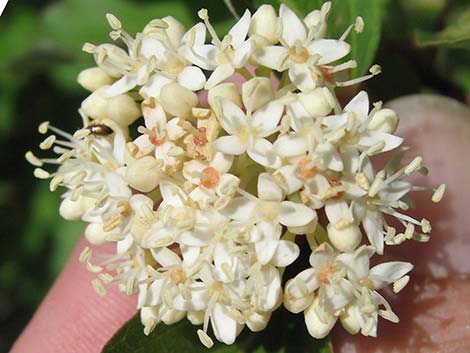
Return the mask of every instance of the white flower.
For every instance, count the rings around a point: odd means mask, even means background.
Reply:
[[[246,39],[251,21],[251,14],[247,9],[244,14],[236,24],[231,29],[221,41],[218,37],[208,20],[207,10],[201,10],[199,13],[200,18],[204,21],[209,31],[213,38],[213,44],[200,45],[194,47],[194,52],[205,61],[204,65],[209,69],[213,71],[206,84],[206,89],[210,89],[219,83],[233,75],[236,69],[244,67],[250,57],[255,46],[255,42],[251,39]]]
[[[262,48],[256,52],[256,60],[262,65],[280,71],[288,70],[290,80],[301,90],[306,91],[314,89],[319,81],[323,79],[321,70],[319,67],[342,58],[348,54],[350,50],[350,46],[345,42],[340,40],[324,39],[314,39],[314,31],[308,32],[306,25],[291,9],[284,4],[280,5],[280,18],[282,22],[282,33],[280,39],[282,46],[267,46]]]
[[[341,143],[349,143],[354,144],[361,152],[378,145],[377,152],[383,152],[389,151],[399,146],[404,139],[385,132],[373,130],[369,128],[369,124],[375,112],[369,113],[369,100],[366,91],[361,91],[345,106],[343,114],[325,117],[322,122],[327,126],[326,132],[332,134],[337,135],[341,139]]]
[[[376,291],[390,284],[401,280],[413,267],[411,263],[397,261],[382,263],[369,269],[369,259],[374,253],[374,249],[369,246],[362,246],[352,253],[338,255],[338,260],[346,267],[348,280],[355,286],[356,295],[356,299],[349,307],[346,315],[347,319],[343,320],[350,329],[356,327],[355,334],[360,329],[362,334],[368,336],[376,336],[377,324],[377,319],[379,315],[391,321],[398,322],[398,319],[391,309],[385,299],[381,296]],[[381,305],[385,306],[385,310],[378,310]]]
[[[212,143],[213,148],[229,155],[240,155],[246,152],[250,158],[262,165],[268,167],[275,168],[280,165],[280,159],[274,152],[271,143],[265,138],[276,132],[278,124],[281,118],[283,110],[283,104],[278,101],[273,101],[256,111],[252,116],[250,112],[245,113],[235,104],[231,101],[226,99],[220,99],[221,112],[218,118],[222,127],[229,135],[220,137]]]

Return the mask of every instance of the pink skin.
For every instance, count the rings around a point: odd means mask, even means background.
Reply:
[[[417,197],[417,215],[426,216],[434,225],[431,242],[427,244],[404,245],[391,250],[392,257],[409,260],[417,264],[410,283],[399,295],[386,295],[402,321],[398,324],[392,324],[380,319],[378,339],[349,335],[338,324],[333,333],[334,353],[467,353],[470,346],[470,310],[469,306],[470,290],[470,261],[467,255],[470,251],[470,220],[467,201],[470,197],[470,163],[467,155],[470,151],[470,110],[446,98],[425,96],[413,96],[394,101],[389,104],[401,114],[401,123],[398,133],[406,138],[406,144],[412,147],[410,155],[422,155],[430,171],[429,177],[420,180],[427,185],[435,185],[441,182],[447,183],[448,191],[442,203],[435,205],[430,202],[430,192]],[[77,261],[78,255],[85,245],[83,239],[77,246],[68,263],[33,318],[12,349],[12,353],[35,353],[39,352],[58,353],[97,353],[123,323],[135,313],[135,298],[120,294],[114,289],[110,289],[104,298],[99,297],[89,284],[93,276]]]

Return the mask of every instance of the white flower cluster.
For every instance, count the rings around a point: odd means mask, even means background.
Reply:
[[[376,103],[370,112],[368,94],[362,90],[342,109],[334,93],[335,87],[356,84],[380,72],[379,66],[372,66],[370,75],[349,81],[337,81],[338,74],[356,65],[353,60],[332,65],[351,51],[345,40],[351,30],[362,31],[363,21],[359,17],[339,39],[325,39],[330,2],[301,20],[288,6],[280,5],[279,16],[271,5],[262,5],[252,17],[248,10],[221,40],[214,31],[206,10],[198,12],[202,22],[187,30],[173,17],[152,20],[135,38],[126,32],[117,18],[108,14],[112,40],[122,40],[127,50],[112,44],[85,44],[84,50],[94,55],[97,65],[80,73],[78,83],[92,92],[80,108],[84,126],[72,135],[43,122],[38,131],[51,134],[39,146],[57,153],[56,159],[38,159],[31,151],[26,154],[38,178],[51,178],[51,191],[60,186],[67,188],[59,211],[65,219],[80,219],[88,223],[84,234],[91,244],[114,243],[114,254],[95,254],[88,246],[79,258],[98,277],[91,283],[99,294],[106,294],[105,285],[114,284],[127,294],[138,293],[138,305],[147,335],[161,322],[172,324],[186,317],[193,325],[202,325],[197,335],[208,348],[214,344],[208,333],[209,323],[217,340],[231,345],[245,326],[255,332],[265,328],[273,311],[282,304],[293,313],[304,312],[308,332],[317,339],[327,335],[338,318],[347,331],[375,337],[379,316],[397,323],[398,318],[378,290],[392,283],[396,293],[407,284],[412,264],[403,262],[385,262],[370,268],[369,259],[375,254],[383,254],[385,245],[397,245],[409,239],[427,241],[431,226],[426,219],[416,220],[403,213],[413,204],[408,192],[425,189],[402,180],[413,172],[425,172],[420,156],[404,167],[398,166],[403,155],[402,138],[393,135],[399,121],[395,112]],[[300,252],[295,237],[306,237],[311,248],[310,266],[283,284],[284,268],[295,262]],[[384,168],[375,173],[370,157],[394,149],[398,150]],[[44,163],[60,165],[54,173],[42,169]],[[443,185],[436,189],[432,201],[439,201],[444,191]],[[213,39],[206,45],[206,31]],[[389,226],[390,217],[397,219]]]

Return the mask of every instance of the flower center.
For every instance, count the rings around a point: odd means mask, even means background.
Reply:
[[[301,64],[307,62],[307,61],[310,56],[308,49],[303,46],[299,45],[293,45],[289,50],[289,57],[292,62],[297,64]]]
[[[329,276],[336,271],[336,267],[333,265],[329,265],[320,269],[318,273],[317,272],[317,277],[320,282],[326,285],[326,284],[330,284]]]
[[[265,202],[261,202],[258,206],[258,211],[262,218],[266,221],[275,221],[278,219],[279,215],[279,210],[278,203],[274,202],[264,201]]]
[[[300,170],[299,177],[303,179],[310,179],[314,177],[317,173],[317,168],[313,166],[310,166],[311,162],[310,158],[307,157],[302,159],[298,162],[298,166]]]
[[[208,142],[206,132],[207,131],[206,127],[200,127],[198,130],[197,136],[196,134],[193,138],[193,140],[194,144],[199,147],[202,147]]]
[[[173,283],[177,285],[181,284],[185,282],[186,282],[187,278],[184,272],[180,267],[175,267],[177,268],[173,268],[170,272],[170,277]]]
[[[206,177],[202,177],[200,182],[204,187],[209,188],[214,188],[218,184],[220,180],[220,176],[218,172],[215,168],[211,167],[208,167],[202,170],[202,174]]]

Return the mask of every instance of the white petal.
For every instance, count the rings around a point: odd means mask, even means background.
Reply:
[[[294,165],[286,165],[278,169],[275,173],[275,175],[280,174],[285,183],[287,187],[287,194],[290,194],[299,190],[300,190],[303,185],[303,182],[297,177],[296,172],[296,166]]]
[[[210,241],[211,236],[210,232],[187,231],[178,235],[177,239],[178,243],[189,246],[198,246],[200,247],[208,245]]]
[[[161,266],[166,267],[175,266],[180,264],[181,260],[178,255],[171,250],[167,248],[161,248],[157,249],[152,249],[152,254],[155,259]]]
[[[373,284],[375,289],[380,289],[393,282],[394,282],[402,277],[412,270],[413,266],[411,263],[395,261],[380,264],[376,266],[371,269],[369,277]]]
[[[227,310],[225,306],[221,304],[216,303],[212,311],[211,316],[211,321],[213,330],[215,335],[218,340],[228,345],[234,343],[237,333],[237,322],[227,314]]]
[[[367,118],[369,110],[369,100],[367,92],[363,91],[361,91],[345,106],[344,111],[347,112],[351,112],[356,113],[357,117],[362,122]]]
[[[245,113],[232,101],[227,99],[222,98],[219,100],[222,110],[222,114],[218,117],[221,124],[224,130],[230,134],[233,135],[237,134],[241,127],[247,125]]]
[[[253,148],[248,149],[247,152],[250,158],[262,165],[271,168],[276,169],[280,167],[282,163],[281,159],[275,152],[271,143],[267,139],[257,138],[253,147]]]
[[[103,95],[109,97],[111,97],[119,95],[127,92],[134,88],[137,84],[137,76],[136,76],[132,74],[126,74],[121,78],[110,86],[103,90]]]
[[[270,262],[277,248],[279,241],[281,235],[282,229],[278,224],[267,222],[260,222],[256,228],[259,230],[261,235],[262,235],[262,239],[256,242],[255,247],[258,259],[259,262],[264,265]]]
[[[234,54],[234,57],[232,61],[234,67],[239,68],[243,67],[247,62],[251,56],[256,46],[254,40],[250,39],[241,44],[236,50]]]
[[[311,54],[319,54],[321,57],[317,64],[322,65],[330,63],[344,57],[349,53],[351,48],[349,44],[343,41],[336,40],[330,39],[320,39],[314,41],[308,45],[308,50],[309,48]]]
[[[269,103],[257,111],[253,116],[252,125],[257,128],[257,135],[260,137],[266,137],[274,133],[278,125],[283,113],[284,108],[282,103],[278,100]]]
[[[206,82],[206,78],[204,74],[201,69],[195,66],[187,66],[178,76],[178,83],[182,86],[190,90],[195,91],[201,90],[204,86]]]
[[[160,182],[160,192],[165,203],[170,205],[176,207],[184,206],[184,202],[186,201],[187,197],[184,191],[175,184],[171,182],[165,181]]]
[[[352,253],[343,253],[336,258],[346,267],[348,275],[348,279],[354,281],[358,281],[364,278],[367,278],[369,274],[370,257],[374,254],[375,250],[371,246],[367,246],[363,245],[356,250]]]
[[[271,174],[267,173],[261,173],[258,178],[257,191],[258,189],[258,195],[261,200],[268,201],[275,201],[280,202],[284,197],[282,190],[277,183],[275,179]]]
[[[281,46],[267,46],[261,49],[260,49],[255,52],[255,60],[261,65],[279,71],[283,71],[286,69],[285,62],[288,55],[288,50]]]
[[[384,244],[384,230],[383,232],[384,227],[383,220],[380,216],[378,212],[368,211],[362,221],[362,224],[365,231],[368,239],[370,243],[376,250],[378,254],[383,254]]]
[[[160,94],[162,87],[169,83],[173,82],[173,80],[172,79],[161,74],[154,74],[149,80],[141,89],[140,92],[145,98],[152,97],[156,98],[160,96]]]
[[[373,131],[369,130],[362,133],[358,145],[367,148],[381,142],[385,142],[385,147],[380,151],[385,152],[394,149],[402,144],[403,138],[390,134],[386,133]]]
[[[338,318],[333,315],[324,311],[320,317],[318,311],[322,310],[319,304],[318,297],[313,302],[311,306],[304,312],[305,320],[306,325],[309,333],[312,337],[319,339],[326,337],[333,327],[337,319]]]
[[[286,42],[289,46],[293,46],[297,40],[303,43],[306,39],[307,35],[307,31],[304,23],[299,18],[289,7],[284,4],[281,4],[279,12],[279,16],[282,22],[282,36]]]
[[[141,38],[143,38],[141,42],[141,52],[144,57],[148,59],[153,56],[155,56],[158,60],[159,61],[163,61],[166,57],[165,52],[166,54],[166,47],[158,40],[144,36]]]
[[[288,226],[296,227],[303,226],[309,223],[316,218],[316,212],[313,210],[302,204],[297,203],[289,201],[285,201],[281,203],[280,210],[279,222],[284,225],[290,227]]]
[[[206,89],[210,89],[217,85],[219,83],[223,81],[228,78],[234,74],[235,70],[232,64],[222,64],[217,67],[212,73],[207,82],[205,86]]]
[[[232,219],[237,220],[245,220],[251,218],[255,207],[257,203],[245,197],[236,197],[231,200],[227,206],[220,211],[221,214]]]
[[[308,64],[295,64],[290,66],[289,71],[289,77],[292,82],[295,86],[303,91],[308,91],[313,89],[317,86],[312,76]]]
[[[246,146],[242,142],[238,136],[223,136],[212,142],[212,147],[217,151],[225,153],[229,155],[239,155],[243,154],[246,150]]]
[[[352,214],[346,201],[342,200],[330,200],[325,205],[325,211],[328,219],[331,223],[335,224],[342,219],[346,221],[352,221]]]
[[[343,171],[344,166],[341,157],[334,146],[329,143],[320,143],[315,150],[315,154],[319,155],[322,160],[321,162],[325,168],[335,171]]]
[[[274,146],[275,151],[282,157],[291,157],[304,155],[308,148],[308,144],[305,138],[301,134],[295,133],[289,133],[291,134],[281,136],[275,141]]]
[[[274,266],[279,267],[285,267],[289,265],[295,261],[299,255],[300,251],[299,247],[294,243],[290,241],[282,240],[279,243],[271,261]]]
[[[251,22],[251,14],[249,10],[245,10],[244,14],[243,15],[238,21],[231,29],[228,34],[231,35],[232,39],[232,45],[236,48],[238,48],[244,41],[247,35]]]

